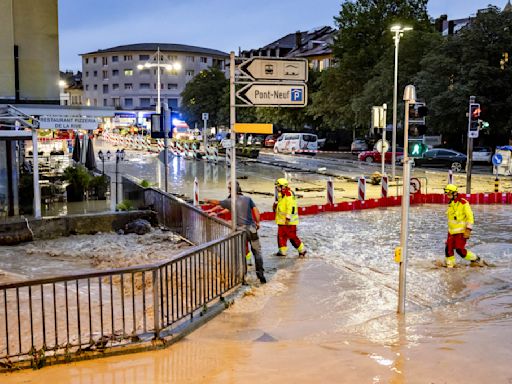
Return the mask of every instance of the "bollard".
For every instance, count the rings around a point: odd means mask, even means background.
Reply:
[[[494,191],[495,193],[499,192],[499,180],[498,176],[496,176],[494,184]]]
[[[334,204],[334,189],[333,182],[331,178],[330,177],[327,181],[327,204]]]
[[[383,174],[381,180],[381,197],[383,198],[387,198],[388,196],[388,178],[387,174]]]
[[[231,167],[231,150],[233,149],[229,148],[226,148],[226,166]]]
[[[194,193],[193,201],[193,205],[195,206],[199,206],[199,190],[198,181],[197,177],[194,178],[194,182],[193,195]]]
[[[358,200],[362,201],[366,200],[366,180],[364,176],[360,176],[358,180]]]
[[[454,183],[453,178],[453,172],[454,171],[450,170],[448,172],[448,183],[446,184],[452,184]]]
[[[213,161],[216,165],[218,162],[218,149],[219,148],[215,147],[213,149]]]

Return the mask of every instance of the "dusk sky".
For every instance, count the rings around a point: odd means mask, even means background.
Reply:
[[[61,69],[81,70],[81,62],[79,54],[124,44],[145,43],[153,42],[186,44],[216,49],[227,52],[261,47],[287,34],[300,30],[307,30],[326,25],[335,26],[333,18],[340,12],[341,0],[261,0],[257,1],[235,0],[59,0],[59,21],[60,63]],[[428,9],[431,17],[437,17],[442,14],[448,14],[449,19],[463,18],[475,14],[478,9],[484,8],[491,2],[502,9],[508,0],[430,0]]]

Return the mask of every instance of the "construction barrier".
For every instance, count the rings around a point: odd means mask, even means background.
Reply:
[[[334,189],[333,182],[331,178],[330,177],[327,181],[327,189],[326,187],[327,195],[327,204],[330,205],[334,204]]]
[[[358,180],[358,200],[362,201],[366,200],[366,180],[364,176],[360,176]]]
[[[388,176],[385,174],[383,174],[381,180],[381,196],[382,198],[386,198],[388,195]]]
[[[391,207],[401,205],[402,196],[396,196],[394,197],[384,197],[376,199],[362,200],[356,200],[349,202],[343,202],[331,204],[315,205],[303,207],[299,207],[299,216],[306,215],[314,215],[326,212],[339,212]],[[485,204],[512,204],[512,193],[489,193],[463,194],[464,198],[474,205]],[[410,205],[427,204],[448,204],[448,198],[443,194],[425,194],[417,193],[410,196]],[[273,221],[275,218],[275,212],[261,212],[261,221]],[[203,211],[211,208],[211,206],[202,206]]]

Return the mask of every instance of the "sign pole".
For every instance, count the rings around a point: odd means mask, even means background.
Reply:
[[[382,142],[381,163],[381,175],[385,175],[385,154],[386,152],[384,151],[386,140],[386,127],[387,119],[386,121],[387,104],[383,104],[382,109],[383,116],[382,117],[383,125],[382,129],[383,129],[382,138]]]
[[[410,181],[410,160],[408,152],[409,109],[409,104],[415,102],[415,90],[413,85],[407,85],[404,96],[405,105],[404,134],[404,153],[403,176],[403,185],[401,221],[401,240],[400,238],[401,256],[399,262],[400,266],[399,271],[398,308],[397,313],[405,314],[406,278],[408,247],[408,237],[409,233],[408,229],[409,219]]]
[[[169,112],[169,108],[167,103],[163,103],[163,120],[164,142],[164,191],[168,193],[168,175],[169,171],[168,158],[168,133],[169,131],[168,126],[170,122],[171,115]],[[160,71],[159,67],[157,71]],[[159,108],[160,110],[160,105]]]
[[[473,139],[470,135],[470,129],[472,116],[471,115],[471,104],[474,103],[476,99],[475,96],[470,96],[469,104],[468,123],[467,147],[467,155],[466,172],[467,176],[466,189],[466,193],[469,194],[471,193],[471,183],[472,163],[473,143]]]
[[[235,92],[235,54],[233,50],[230,53],[230,138],[232,146],[231,161],[231,200],[231,226],[234,233],[236,230],[236,219],[237,215],[236,208],[236,198],[237,194],[236,185],[236,134],[234,129],[236,121]]]
[[[203,132],[203,144],[205,155],[207,154],[207,134],[206,136],[207,128],[207,123],[209,116],[209,114],[207,113],[202,113],[202,118],[204,123]]]

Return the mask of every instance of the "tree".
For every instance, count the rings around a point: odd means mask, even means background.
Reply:
[[[468,119],[466,115],[468,109],[469,97],[473,95],[482,106],[482,119],[490,123],[490,133],[488,141],[492,144],[502,144],[512,128],[512,90],[510,86],[512,78],[512,72],[509,66],[499,67],[503,53],[509,52],[512,42],[512,12],[500,12],[494,9],[485,12],[480,12],[475,19],[456,35],[443,39],[437,47],[426,54],[421,63],[421,69],[416,77],[417,92],[426,98],[429,108],[428,125],[433,127],[453,145],[463,148],[467,130]]]
[[[350,128],[354,125],[366,125],[369,120],[369,113],[370,109],[366,107],[367,102],[363,103],[354,100],[361,97],[367,82],[376,76],[375,67],[385,56],[389,57],[389,53],[393,46],[393,42],[390,27],[396,23],[413,26],[416,31],[431,31],[432,27],[426,10],[427,0],[394,1],[390,0],[358,0],[344,2],[339,15],[335,19],[339,29],[333,47],[333,51],[337,61],[337,65],[324,72],[319,82],[319,91],[312,95],[313,105],[309,112],[316,117],[323,117],[325,123],[335,129],[344,128]],[[382,85],[374,84],[369,88],[384,87],[385,83],[381,81]],[[388,82],[388,87],[392,89]]]
[[[187,84],[182,94],[182,110],[191,125],[202,122],[202,113],[209,112],[209,123],[213,126],[225,125],[229,124],[229,81],[223,72],[216,68],[211,68],[202,71]]]

